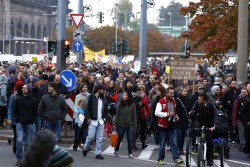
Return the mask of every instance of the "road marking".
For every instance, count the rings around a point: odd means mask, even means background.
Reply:
[[[240,164],[248,166],[250,166],[249,163],[239,162],[241,161],[229,160],[225,160],[227,161]]]
[[[196,162],[195,161],[191,155],[191,166],[197,166]],[[183,159],[182,160],[186,163],[186,156],[184,155],[179,156]]]
[[[149,159],[151,156],[154,150],[154,147],[150,146],[149,146],[143,150],[142,151],[140,155],[137,157],[140,159]]]
[[[113,154],[114,152],[114,147],[113,147],[110,145],[106,150],[101,153],[104,154]]]
[[[218,166],[220,166],[220,160],[214,160],[214,163]],[[224,160],[224,167],[229,167],[229,166]]]

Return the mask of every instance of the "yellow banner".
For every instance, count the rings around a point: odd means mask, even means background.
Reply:
[[[85,60],[86,61],[93,61],[102,62],[102,58],[105,58],[105,49],[101,50],[97,52],[95,52],[91,50],[84,46]]]

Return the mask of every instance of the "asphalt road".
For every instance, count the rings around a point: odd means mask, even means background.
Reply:
[[[140,143],[137,144],[138,150],[133,153],[135,159],[128,159],[127,144],[125,140],[121,145],[119,153],[120,154],[119,158],[113,155],[113,148],[109,144],[109,139],[103,139],[103,151],[102,153],[105,159],[103,160],[99,160],[95,159],[94,149],[95,145],[91,145],[92,150],[88,153],[87,157],[83,157],[81,152],[81,148],[77,151],[73,151],[71,145],[59,145],[66,149],[73,155],[74,159],[74,167],[90,166],[91,167],[135,167],[133,166],[140,167],[149,167],[158,166],[157,161],[158,154],[158,150],[154,150],[154,145],[150,145],[144,150],[140,149],[141,146]],[[239,152],[237,146],[230,146],[231,150],[230,155],[230,159],[226,160],[224,164],[227,167],[250,167],[250,157],[248,157],[244,154]],[[0,141],[0,167],[14,167],[16,162],[16,158],[12,151],[12,146],[5,141]],[[168,163],[164,166],[176,166],[173,161],[172,156],[170,151],[166,150],[166,156],[165,161]],[[196,155],[193,158],[192,166],[197,166],[196,161]],[[219,166],[219,160],[214,160],[214,167]],[[152,137],[148,138],[149,143],[153,143]],[[184,160],[185,160],[185,157],[179,157]],[[178,166],[185,166],[185,162],[184,164]]]

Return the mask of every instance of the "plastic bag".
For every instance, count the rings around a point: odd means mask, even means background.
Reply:
[[[117,131],[113,131],[110,136],[110,144],[112,147],[116,147],[116,146],[118,142],[118,135]]]

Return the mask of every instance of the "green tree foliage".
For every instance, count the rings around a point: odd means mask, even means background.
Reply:
[[[119,4],[118,5],[118,23],[119,27],[123,27],[126,31],[127,29],[127,28],[130,22],[130,18],[133,8],[132,2],[131,2],[128,0],[120,0]]]
[[[173,0],[172,0],[168,6],[166,8],[162,6],[161,7],[159,10],[158,23],[159,26],[170,26],[170,16],[171,18],[171,26],[184,26],[186,24],[185,19],[179,12],[180,10],[183,6],[182,4],[177,2],[177,3]]]

